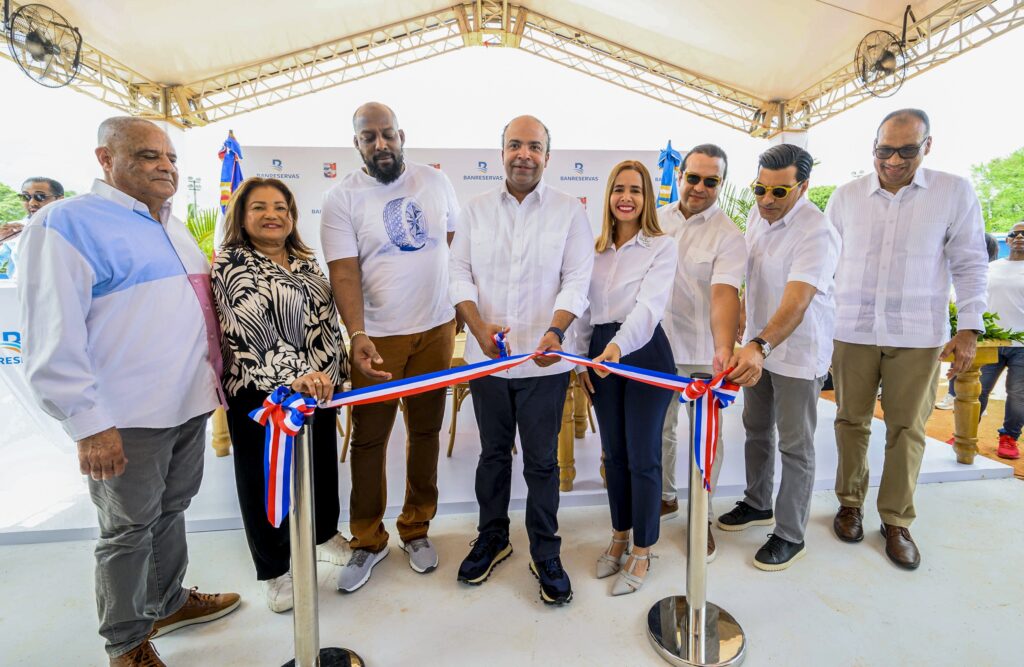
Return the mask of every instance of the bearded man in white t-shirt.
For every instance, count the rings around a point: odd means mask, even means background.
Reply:
[[[321,240],[337,305],[351,341],[352,388],[439,371],[450,367],[455,335],[455,312],[448,298],[448,250],[459,209],[451,183],[441,170],[404,161],[405,136],[392,109],[377,102],[360,106],[353,115],[354,143],[365,166],[348,174],[325,195],[321,224]],[[388,555],[388,535],[382,522],[386,506],[386,450],[398,407],[395,401],[354,407],[351,452],[352,483],[350,517],[352,557],[339,573],[337,585],[342,592],[352,592],[366,584],[375,565]],[[404,414],[408,433],[406,495],[397,528],[414,572],[427,573],[437,568],[437,553],[427,537],[429,523],[436,512],[438,493],[436,484],[439,438],[446,400],[443,389],[404,398]]]

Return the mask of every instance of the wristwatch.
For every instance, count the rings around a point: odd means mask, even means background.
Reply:
[[[552,326],[544,333],[553,333],[557,336],[559,340],[559,344],[563,344],[565,334],[563,330],[557,327]]]
[[[757,343],[761,348],[761,352],[764,358],[767,359],[771,353],[773,348],[772,345],[762,338],[756,337],[751,339],[751,342]]]

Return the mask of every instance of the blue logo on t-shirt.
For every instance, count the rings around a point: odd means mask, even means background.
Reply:
[[[383,216],[386,231],[393,245],[404,251],[414,251],[422,249],[428,242],[428,224],[422,208],[418,202],[412,197],[404,197],[389,201],[384,207]]]

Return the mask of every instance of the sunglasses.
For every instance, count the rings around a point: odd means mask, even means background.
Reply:
[[[801,181],[789,186],[768,186],[756,181],[750,186],[754,195],[759,198],[764,196],[765,194],[770,193],[774,199],[784,199],[788,197],[791,191],[799,187],[804,182]]]
[[[1012,231],[1008,233],[1007,232],[1006,238],[1009,240],[1015,238],[1019,236],[1024,236],[1024,231]]]
[[[696,185],[702,181],[705,187],[709,189],[714,189],[718,187],[722,179],[716,176],[702,177],[694,172],[684,172],[683,177],[686,182],[691,185]]]
[[[27,202],[33,199],[38,202],[43,202],[49,199],[54,198],[54,195],[48,195],[41,193],[37,193],[31,194],[23,192],[18,195],[23,202]]]
[[[898,153],[901,158],[906,159],[911,159],[917,157],[929,137],[927,137],[920,144],[914,145],[910,145],[897,148],[886,146],[874,146],[873,153],[877,159],[884,160],[891,158],[894,154]]]

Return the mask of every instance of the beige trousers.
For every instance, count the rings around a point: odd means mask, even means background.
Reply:
[[[863,506],[869,483],[868,452],[870,429],[878,387],[882,387],[882,406],[886,428],[885,456],[877,502],[878,513],[884,523],[908,528],[916,516],[913,499],[925,445],[925,424],[933,406],[939,369],[938,355],[941,348],[902,348],[855,344],[835,341],[833,356],[833,374],[837,405],[835,432],[838,451],[836,494],[841,505],[859,508]]]

